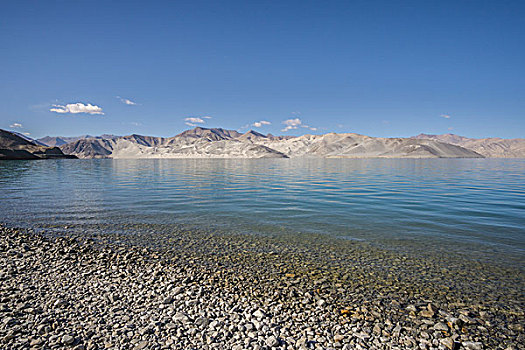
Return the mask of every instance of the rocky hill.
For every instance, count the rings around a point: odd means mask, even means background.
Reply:
[[[71,158],[77,158],[73,155],[65,155],[58,147],[47,147],[32,142],[12,132],[0,129],[0,160],[29,159],[48,159]]]
[[[432,135],[430,134],[420,134],[412,138],[416,139],[420,139],[437,141],[451,144],[463,147],[469,149],[486,157],[497,158],[525,158],[525,139],[523,138],[512,139],[492,138],[473,139],[453,134]]]
[[[408,138],[377,138],[356,134],[344,134],[306,135],[298,137],[276,137],[272,135],[265,135],[252,130],[242,134],[236,131],[219,128],[207,128],[197,127],[169,138],[133,135],[108,139],[92,138],[82,139],[60,146],[64,153],[76,155],[80,158],[268,158],[316,157],[321,158],[456,158],[460,157],[475,158],[483,157],[480,154],[462,147],[432,140]]]
[[[104,134],[100,136],[84,135],[72,137],[56,136],[54,137],[48,136],[34,140],[42,144],[51,147],[57,147],[73,142],[83,139],[111,139],[118,138],[119,136],[108,134]]]

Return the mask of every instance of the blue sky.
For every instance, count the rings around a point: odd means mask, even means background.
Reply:
[[[354,132],[375,136],[409,136],[421,133],[455,133],[472,137],[525,137],[525,1],[308,1],[0,1],[0,128],[30,133],[32,137],[109,133],[172,136],[187,128],[188,124],[294,135],[307,133]]]

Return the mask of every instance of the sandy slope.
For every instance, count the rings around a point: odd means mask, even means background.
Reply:
[[[474,139],[452,134],[433,135],[425,134],[421,134],[414,137],[414,139],[424,139],[438,141],[460,146],[474,151],[486,157],[501,158],[525,158],[525,139],[523,138],[512,139],[492,138]]]

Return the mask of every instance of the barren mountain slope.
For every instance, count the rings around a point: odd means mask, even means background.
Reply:
[[[271,140],[265,141],[260,143],[277,150],[291,157],[324,157],[353,158],[368,158],[372,157],[391,158],[428,158],[441,157],[445,158],[452,157],[481,157],[479,154],[454,145],[446,144],[434,141],[399,138],[376,138],[352,133],[342,134],[331,133],[323,135],[306,135],[292,139],[275,141]]]
[[[114,139],[119,137],[119,136],[108,134],[104,134],[99,136],[84,135],[72,137],[54,136],[55,137],[49,136],[44,137],[36,140],[37,141],[51,147],[59,147],[69,143],[75,142],[79,140],[91,138],[98,139]]]
[[[83,139],[70,143],[60,146],[60,149],[66,154],[71,154],[76,156],[79,158],[108,158],[112,153],[117,140],[113,139],[99,139],[90,138],[86,139]]]
[[[469,149],[478,153],[486,157],[503,158],[525,158],[525,139],[521,138],[513,139],[489,138],[475,139],[452,134],[433,135],[425,134],[421,134],[412,138],[416,139],[426,139],[449,143]]]

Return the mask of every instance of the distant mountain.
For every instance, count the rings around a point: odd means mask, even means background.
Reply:
[[[62,145],[60,148],[65,154],[71,154],[76,156],[79,158],[111,158],[112,153],[115,140],[111,139],[102,139],[88,138],[86,139],[82,139]]]
[[[256,142],[267,140],[268,138],[267,136],[252,130],[251,130],[236,138],[237,140],[247,142],[254,143],[258,143]]]
[[[433,135],[431,134],[420,134],[412,138],[419,139],[431,140],[448,143],[466,148],[476,152],[486,157],[499,158],[525,158],[525,139],[521,138],[513,139],[491,138],[474,139],[452,134]]]
[[[55,137],[49,136],[44,137],[36,140],[35,141],[39,142],[44,145],[52,147],[57,147],[73,142],[83,139],[111,139],[118,138],[119,136],[108,134],[104,134],[99,136],[84,135],[73,137],[53,136]]]
[[[58,147],[49,147],[38,145],[12,132],[0,129],[0,160],[27,159],[46,159],[69,158],[76,158],[75,156],[69,155],[65,155]]]
[[[330,158],[453,158],[461,157],[478,158],[483,156],[477,153],[459,146],[432,140],[408,138],[377,138],[356,134],[344,134],[306,135],[298,137],[265,135],[252,130],[242,134],[236,131],[219,128],[207,128],[197,127],[169,138],[134,135],[104,139],[96,138],[85,138],[60,146],[64,153],[76,155],[80,158],[262,158],[269,157],[276,158],[307,157]]]
[[[174,137],[187,138],[206,138],[210,140],[215,141],[231,139],[241,136],[241,134],[234,130],[228,130],[220,128],[211,128],[211,129],[200,127],[194,127],[196,128],[182,132]]]
[[[333,158],[458,158],[462,157],[469,158],[478,158],[482,156],[470,150],[457,146],[430,140],[419,140],[407,138],[378,138],[352,133],[339,134],[335,133],[320,135],[308,135],[282,140],[259,141],[259,143],[281,152],[289,157],[310,157]]]

